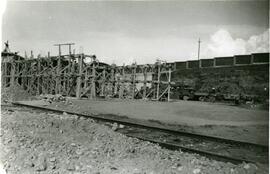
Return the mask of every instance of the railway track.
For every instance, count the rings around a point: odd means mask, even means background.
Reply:
[[[115,131],[117,131],[131,137],[150,142],[159,144],[161,146],[173,150],[180,150],[186,152],[199,154],[208,158],[218,160],[218,161],[229,162],[236,164],[244,162],[253,163],[268,163],[268,146],[253,143],[234,140],[211,136],[197,134],[175,130],[168,129],[155,126],[140,124],[133,122],[119,120],[114,117],[110,118],[106,115],[91,115],[50,108],[39,106],[30,105],[17,102],[13,102],[13,106],[21,106],[29,108],[41,110],[47,112],[52,112],[61,113],[65,112],[69,114],[74,114],[82,117],[86,117],[98,120],[100,123],[105,122],[116,123],[124,125],[124,127]]]

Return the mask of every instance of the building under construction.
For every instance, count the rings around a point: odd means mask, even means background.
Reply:
[[[221,57],[210,59],[193,60],[184,62],[176,62],[170,63],[158,61],[154,64],[140,65],[135,64],[124,66],[109,65],[103,62],[99,62],[95,55],[79,54],[72,53],[71,48],[74,43],[57,44],[60,53],[56,56],[50,56],[50,52],[45,58],[40,56],[34,57],[32,53],[30,58],[20,56],[16,53],[10,51],[7,43],[2,55],[2,88],[18,85],[32,95],[49,94],[60,94],[64,96],[68,96],[80,98],[106,98],[111,97],[123,99],[123,98],[136,99],[163,100],[170,101],[171,98],[177,99],[185,97],[191,99],[208,99],[212,89],[215,89],[215,97],[220,94],[225,98],[229,98],[233,99],[240,95],[247,95],[253,97],[268,96],[269,82],[269,53],[259,53],[248,55],[238,55],[231,57]],[[61,48],[66,45],[69,49],[68,54],[62,54]],[[189,92],[182,92],[189,88]]]
[[[2,87],[7,87],[16,85],[20,85],[26,91],[33,95],[48,94],[60,94],[64,96],[75,96],[79,98],[85,97],[90,98],[102,97],[103,98],[109,97],[128,98],[134,99],[136,98],[158,100],[165,99],[170,101],[170,95],[171,84],[172,65],[159,61],[154,64],[148,65],[139,65],[135,64],[124,66],[109,65],[105,63],[99,62],[95,55],[77,54],[71,52],[71,44],[58,44],[59,50],[58,56],[50,56],[49,52],[47,57],[43,57],[39,56],[35,58],[32,54],[30,58],[25,58],[20,56],[16,53],[10,52],[8,47],[8,43],[6,43],[6,47],[2,53]],[[62,54],[60,48],[67,45],[69,48],[69,54]],[[91,59],[91,61],[85,62],[86,58]]]

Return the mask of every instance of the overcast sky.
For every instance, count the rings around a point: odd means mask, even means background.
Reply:
[[[269,37],[268,30],[269,26],[268,21],[269,6],[268,1],[245,1],[203,1],[155,2],[103,2],[69,1],[65,2],[61,1],[55,2],[18,2],[14,1],[8,2],[6,10],[3,16],[2,33],[3,40],[9,40],[11,51],[19,51],[22,56],[26,50],[29,54],[32,49],[35,55],[39,53],[44,55],[49,51],[53,54],[57,54],[57,48],[52,45],[58,43],[72,42],[76,43],[75,48],[77,53],[82,46],[84,54],[96,54],[99,60],[109,63],[128,64],[134,61],[138,63],[152,63],[158,58],[169,61],[180,61],[197,59],[198,39],[200,37],[202,41],[201,48],[201,58],[211,58],[214,56],[228,56],[232,54],[247,54],[253,52],[266,52],[269,46],[268,41]]]

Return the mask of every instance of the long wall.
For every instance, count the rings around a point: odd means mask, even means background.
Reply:
[[[217,68],[221,67],[240,66],[245,65],[269,64],[269,53],[253,53],[255,54],[247,55],[236,55],[232,57],[218,57],[211,59],[201,59],[200,61],[196,60],[186,61],[180,62],[176,62],[174,63],[174,67],[176,70],[183,69],[189,69],[206,68],[217,67]]]
[[[172,76],[172,80],[181,84],[192,87],[197,91],[204,92],[209,92],[213,88],[218,89],[219,91],[224,93],[239,94],[239,93],[251,95],[258,95],[262,96],[264,95],[268,96],[269,86],[269,53],[256,53],[258,54],[244,55],[239,55],[232,57],[222,57],[211,59],[202,59],[199,64],[198,61],[176,62],[174,66],[175,70]]]

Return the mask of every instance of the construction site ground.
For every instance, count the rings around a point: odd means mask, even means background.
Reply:
[[[247,173],[252,174],[259,173],[261,174],[268,173],[268,166],[260,164],[246,164],[244,163],[236,165],[229,163],[219,162],[194,154],[185,153],[180,151],[174,151],[163,149],[159,146],[151,143],[132,138],[127,137],[115,131],[109,126],[97,123],[93,120],[64,113],[63,114],[47,113],[43,111],[35,110],[31,110],[27,108],[2,106],[1,113],[1,166],[9,173],[39,173],[64,174],[73,173],[110,174],[174,174],[178,173],[189,174],[212,174],[221,173],[228,174],[232,173],[239,174],[243,174]],[[74,100],[74,107],[66,107],[71,109],[76,107]],[[56,102],[53,105],[61,107]],[[86,102],[82,107],[90,104]],[[116,102],[120,104],[124,102]]]
[[[132,120],[134,122],[147,124],[192,132],[208,135],[218,136],[226,138],[262,144],[268,144],[268,126],[269,118],[267,110],[247,109],[223,104],[202,102],[188,101],[162,102],[135,100],[120,100],[116,99],[102,100],[89,100],[84,99],[78,100],[70,97],[67,101],[61,102],[54,102],[50,103],[44,100],[22,101],[22,103],[39,106],[57,109],[98,116],[101,115],[108,117],[112,117],[126,121]]]

